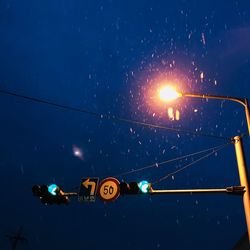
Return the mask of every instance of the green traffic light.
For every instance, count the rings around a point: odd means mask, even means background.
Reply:
[[[58,190],[58,186],[56,184],[52,184],[48,186],[48,192],[54,196],[58,195],[57,194],[56,190],[57,191]]]
[[[150,183],[148,181],[144,180],[140,182],[139,181],[138,186],[142,193],[148,193],[150,190]]]

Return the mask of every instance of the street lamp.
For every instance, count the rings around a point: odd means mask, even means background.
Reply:
[[[161,100],[165,101],[169,101],[177,99],[177,98],[182,96],[182,94],[176,91],[175,88],[174,88],[170,86],[165,86],[159,90],[159,95]]]
[[[176,99],[180,97],[189,97],[205,99],[209,99],[226,100],[237,102],[244,106],[248,129],[249,137],[250,135],[250,115],[248,102],[247,98],[239,98],[228,96],[209,95],[201,94],[182,93],[175,90],[176,89],[170,86],[165,86],[159,90],[159,95],[160,99],[166,102],[168,102]]]
[[[241,186],[244,187],[243,202],[245,214],[249,241],[250,243],[250,199],[249,184],[244,152],[243,148],[242,139],[239,135],[234,137],[234,142],[237,162],[240,181]],[[159,91],[159,95],[162,100],[166,102],[171,101],[180,97],[189,97],[205,99],[210,99],[227,100],[237,102],[244,106],[247,123],[248,130],[248,134],[250,137],[250,116],[248,102],[247,98],[239,98],[227,96],[207,95],[202,94],[182,93],[178,92],[173,88],[169,86],[166,86]]]

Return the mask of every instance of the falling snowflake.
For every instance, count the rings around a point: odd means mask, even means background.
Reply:
[[[205,34],[203,33],[201,34],[202,40],[201,40],[204,46],[205,44],[206,46]]]
[[[204,72],[201,72],[200,75],[201,82],[203,82],[204,78]]]

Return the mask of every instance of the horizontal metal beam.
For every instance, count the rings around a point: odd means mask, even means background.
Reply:
[[[186,189],[168,190],[155,190],[151,188],[150,193],[151,194],[153,195],[158,194],[183,194],[202,193],[218,193],[237,194],[243,194],[245,191],[245,187],[241,186],[231,186],[233,187],[221,188],[202,189]]]
[[[63,192],[62,195],[65,196],[78,196],[78,193],[74,192]]]
[[[182,96],[187,97],[201,98],[206,99],[213,99],[224,100],[228,100],[240,103],[241,104],[245,107],[246,107],[247,103],[247,99],[243,98],[240,98],[228,96],[209,95],[201,94],[186,93],[182,93]]]

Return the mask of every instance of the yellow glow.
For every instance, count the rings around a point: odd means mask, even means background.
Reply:
[[[175,99],[181,96],[181,94],[177,92],[174,88],[169,86],[164,86],[166,87],[161,88],[159,92],[160,99],[164,101],[170,101]]]
[[[174,120],[174,111],[172,107],[169,107],[168,110],[168,116],[170,120]]]
[[[176,121],[180,120],[180,114],[179,110],[175,110],[171,107],[169,107],[167,111],[168,114],[168,118],[173,121],[176,120]]]
[[[180,120],[180,114],[179,110],[176,110],[176,115],[175,116],[176,120]]]

